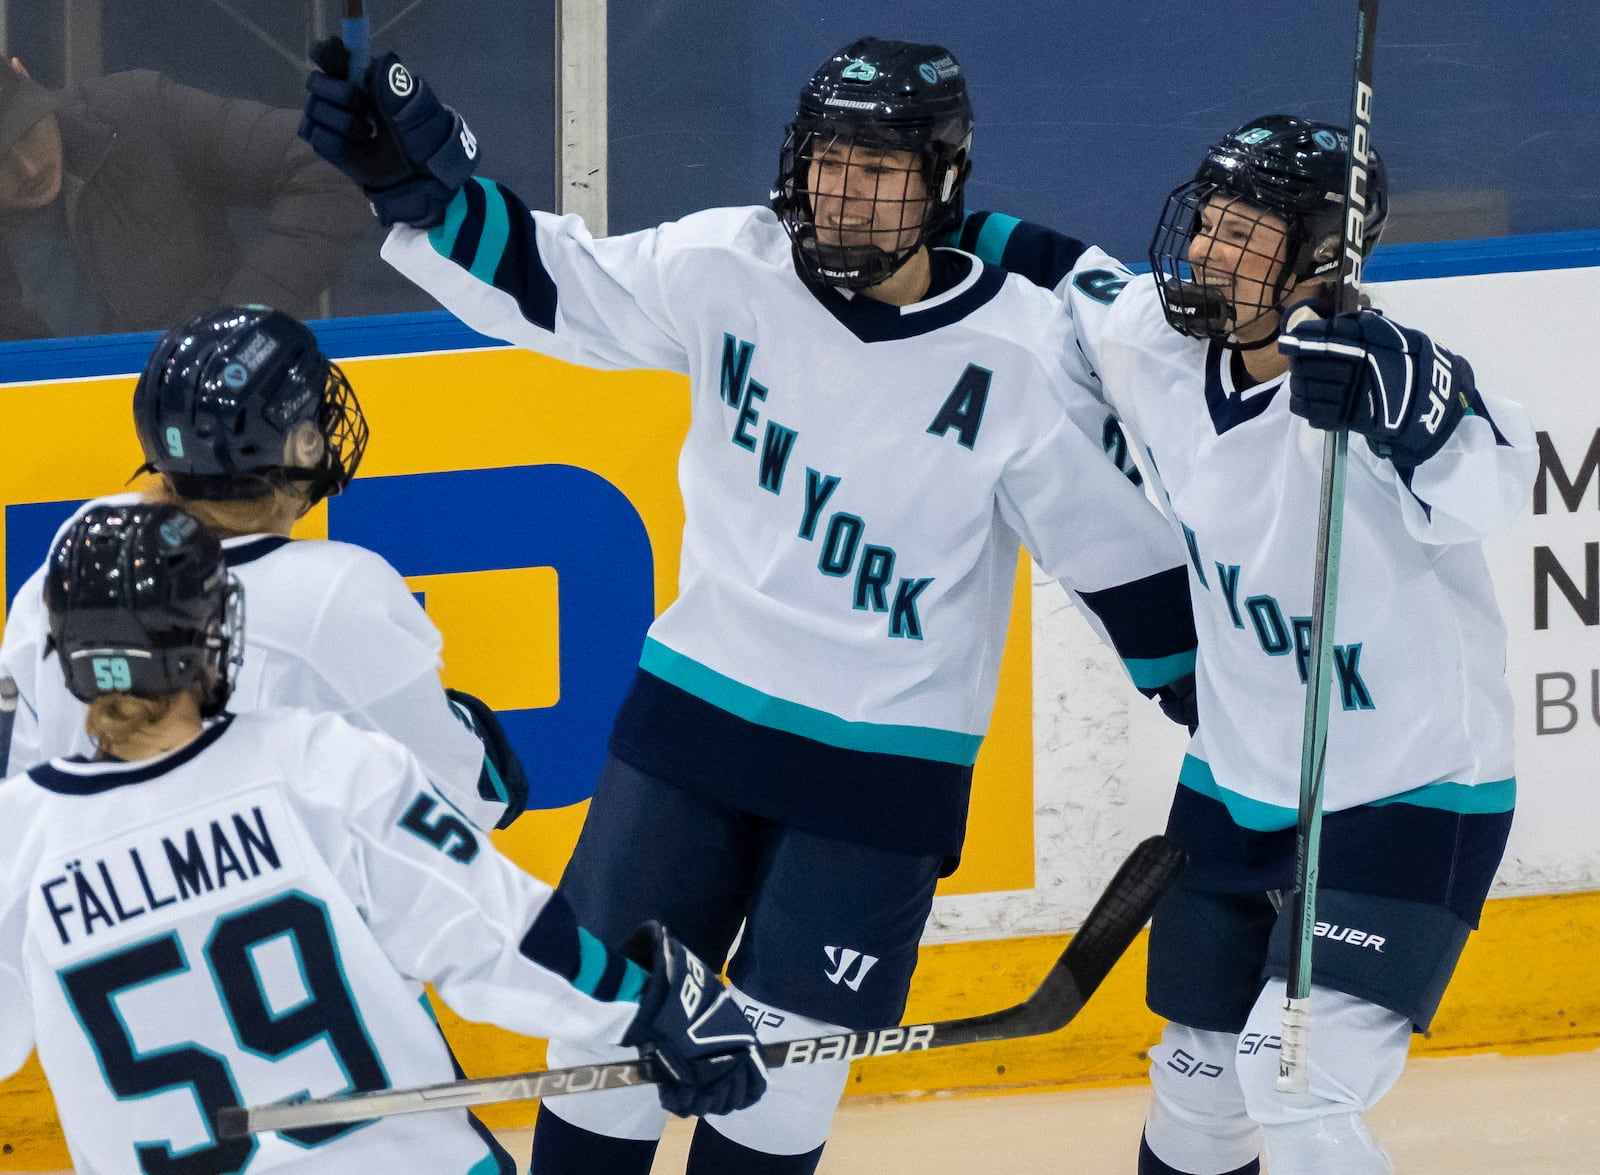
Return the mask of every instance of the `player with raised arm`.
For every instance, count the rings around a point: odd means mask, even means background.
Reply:
[[[171,505],[97,505],[76,519],[52,550],[45,588],[53,653],[73,694],[85,702],[94,755],[51,760],[7,781],[0,795],[0,1076],[14,1072],[37,1046],[77,1170],[116,1175],[155,1171],[341,1173],[382,1169],[443,1175],[514,1170],[483,1128],[465,1110],[224,1140],[213,1129],[219,1109],[259,1101],[451,1079],[453,1062],[419,995],[424,981],[463,1016],[534,1036],[563,1036],[638,1046],[669,1074],[660,1103],[678,1113],[720,1112],[751,1103],[765,1087],[752,1031],[713,973],[657,924],[647,924],[617,953],[580,929],[565,901],[500,855],[487,835],[463,819],[402,744],[331,715],[277,708],[236,715],[224,711],[239,664],[243,597],[217,540],[196,520]]]
[[[1191,869],[1154,915],[1149,954],[1149,1006],[1170,1021],[1151,1062],[1154,1096],[1140,1153],[1140,1175],[1250,1175],[1263,1145],[1272,1175],[1378,1175],[1391,1167],[1361,1118],[1399,1078],[1413,1030],[1426,1031],[1485,898],[1510,830],[1514,797],[1512,701],[1505,678],[1505,636],[1480,544],[1524,507],[1538,464],[1532,429],[1519,405],[1479,391],[1468,361],[1371,308],[1283,328],[1287,311],[1306,300],[1326,308],[1342,245],[1348,134],[1337,127],[1279,114],[1251,120],[1210,147],[1194,179],[1171,192],[1151,248],[1152,276],[1136,277],[1120,267],[1065,273],[1063,238],[983,212],[970,216],[961,236],[1063,296],[1152,489],[1188,540],[1198,642],[1199,723],[1181,772],[1167,832],[1191,855]],[[1308,1093],[1278,1092],[1276,1050],[1289,953],[1289,913],[1278,902],[1292,884],[1323,428],[1358,433],[1347,468],[1311,1002],[1312,1048]],[[1388,208],[1384,166],[1374,153],[1364,183],[1364,251],[1375,246]]]
[[[693,417],[678,468],[686,513],[679,595],[649,629],[638,673],[613,726],[609,758],[561,887],[586,925],[613,942],[643,915],[662,918],[710,963],[722,964],[743,926],[728,974],[764,1042],[898,1023],[937,881],[960,856],[973,763],[991,714],[1020,545],[1096,614],[1139,686],[1179,701],[1194,651],[1181,544],[1162,518],[1074,423],[1082,412],[1105,415],[1060,337],[1070,326],[1059,300],[958,250],[929,248],[929,238],[959,218],[973,122],[963,71],[943,47],[867,38],[832,55],[806,84],[784,146],[773,206],[713,209],[652,229],[597,241],[578,218],[530,210],[503,185],[471,177],[477,144],[460,119],[390,53],[352,82],[339,44],[317,46],[303,135],[362,185],[390,232],[384,256],[476,330],[589,366],[666,369],[688,375]],[[755,1109],[698,1124],[688,1170],[801,1175],[816,1168],[848,1070],[844,1061],[774,1070],[771,1096]],[[648,1172],[664,1120],[649,1098],[624,1091],[604,1098],[547,1100],[534,1138],[537,1175]],[[564,1047],[551,1054],[562,1065],[594,1055]]]
[[[147,463],[141,471],[161,475],[156,496],[178,502],[222,536],[228,562],[248,591],[254,615],[232,704],[237,711],[281,704],[337,713],[361,727],[388,733],[413,749],[430,775],[481,828],[508,824],[526,804],[527,780],[491,711],[476,698],[439,684],[440,635],[395,569],[374,552],[348,543],[290,539],[291,528],[312,506],[349,485],[364,452],[369,431],[354,392],[342,371],[322,354],[310,329],[286,313],[256,306],[220,308],[173,328],[157,343],[134,391],[134,422]],[[83,703],[68,690],[48,648],[42,567],[20,588],[6,622],[0,669],[17,680],[20,696],[10,759],[11,769],[89,748],[83,728]],[[136,493],[105,500],[138,501]]]

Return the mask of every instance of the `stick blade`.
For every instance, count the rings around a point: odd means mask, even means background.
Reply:
[[[1164,895],[1172,888],[1186,865],[1186,855],[1163,835],[1142,841],[1118,869],[1070,942],[1036,990],[1023,1003],[997,1012],[934,1025],[935,1038],[930,1047],[999,1041],[1060,1031],[1078,1014],[1137,936]]]
[[[1123,863],[1090,912],[1073,941],[1077,956],[1068,959],[1082,986],[1091,990],[1102,981],[1151,917],[1158,903],[1177,881],[1188,861],[1184,853],[1166,836],[1153,836],[1140,843]]]

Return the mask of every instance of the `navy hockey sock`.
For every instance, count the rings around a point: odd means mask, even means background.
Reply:
[[[609,1175],[649,1175],[658,1144],[656,1140],[619,1139],[595,1133],[570,1124],[541,1105],[537,1116],[529,1175],[593,1175],[599,1171]]]
[[[686,1167],[686,1175],[812,1175],[820,1160],[825,1144],[801,1155],[775,1155],[753,1150],[727,1138],[703,1120],[697,1122]]]
[[[1207,1173],[1191,1172],[1183,1172],[1167,1164],[1157,1157],[1150,1148],[1145,1138],[1141,1135],[1137,1175],[1207,1175]],[[1260,1175],[1260,1159],[1253,1159],[1232,1171],[1216,1175]]]

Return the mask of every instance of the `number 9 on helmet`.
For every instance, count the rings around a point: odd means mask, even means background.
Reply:
[[[92,507],[76,520],[51,551],[44,589],[51,639],[71,693],[85,703],[112,691],[154,697],[198,686],[202,718],[218,715],[226,704],[243,650],[243,592],[227,569],[219,540],[183,510],[163,503]]]

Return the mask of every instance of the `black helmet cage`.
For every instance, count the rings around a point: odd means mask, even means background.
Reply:
[[[226,567],[220,542],[197,521],[173,505],[96,506],[78,519],[52,552],[45,587],[51,645],[59,659],[69,691],[84,703],[113,691],[148,697],[177,692],[199,683],[202,717],[214,717],[226,705],[243,652],[243,592]]]
[[[969,171],[973,116],[963,73],[951,55],[939,46],[864,38],[840,50],[814,74],[802,91],[795,119],[787,128],[772,204],[795,246],[802,267],[813,280],[839,288],[866,289],[890,277],[930,239],[959,224],[963,214],[962,190]],[[888,243],[847,244],[819,241],[811,184],[815,160],[842,149],[846,168],[857,167],[856,150],[872,154],[871,167],[880,174],[874,185],[872,234],[893,237]],[[875,194],[883,185],[881,152],[904,151],[915,155],[927,198]],[[876,214],[882,207],[900,204],[897,222],[885,230]],[[866,183],[845,179],[850,191],[862,190]],[[916,234],[909,244],[901,239],[913,228]]]
[[[310,329],[288,315],[260,306],[226,308],[201,316],[167,333],[157,344],[134,392],[134,419],[146,460],[139,472],[162,472],[181,497],[198,500],[250,499],[295,485],[314,503],[345,489],[360,464],[369,432],[355,394],[343,372],[322,354]],[[324,440],[317,464],[304,468],[284,464],[287,438],[305,422],[312,422]]]
[[[1299,283],[1333,274],[1339,264],[1344,220],[1348,135],[1340,128],[1281,114],[1255,119],[1210,147],[1194,178],[1170,192],[1150,248],[1150,260],[1161,289],[1168,323],[1185,335],[1231,340],[1236,330],[1279,310],[1285,292]],[[1189,261],[1192,243],[1201,230],[1201,211],[1216,196],[1235,198],[1228,211],[1235,216],[1249,216],[1252,209],[1272,213],[1284,222],[1284,233],[1271,225],[1261,248],[1254,233],[1241,251],[1277,260],[1282,242],[1282,262],[1257,315],[1240,323],[1223,286],[1198,280]],[[1387,212],[1386,177],[1382,160],[1371,151],[1364,193],[1363,257],[1370,254],[1381,234]]]

